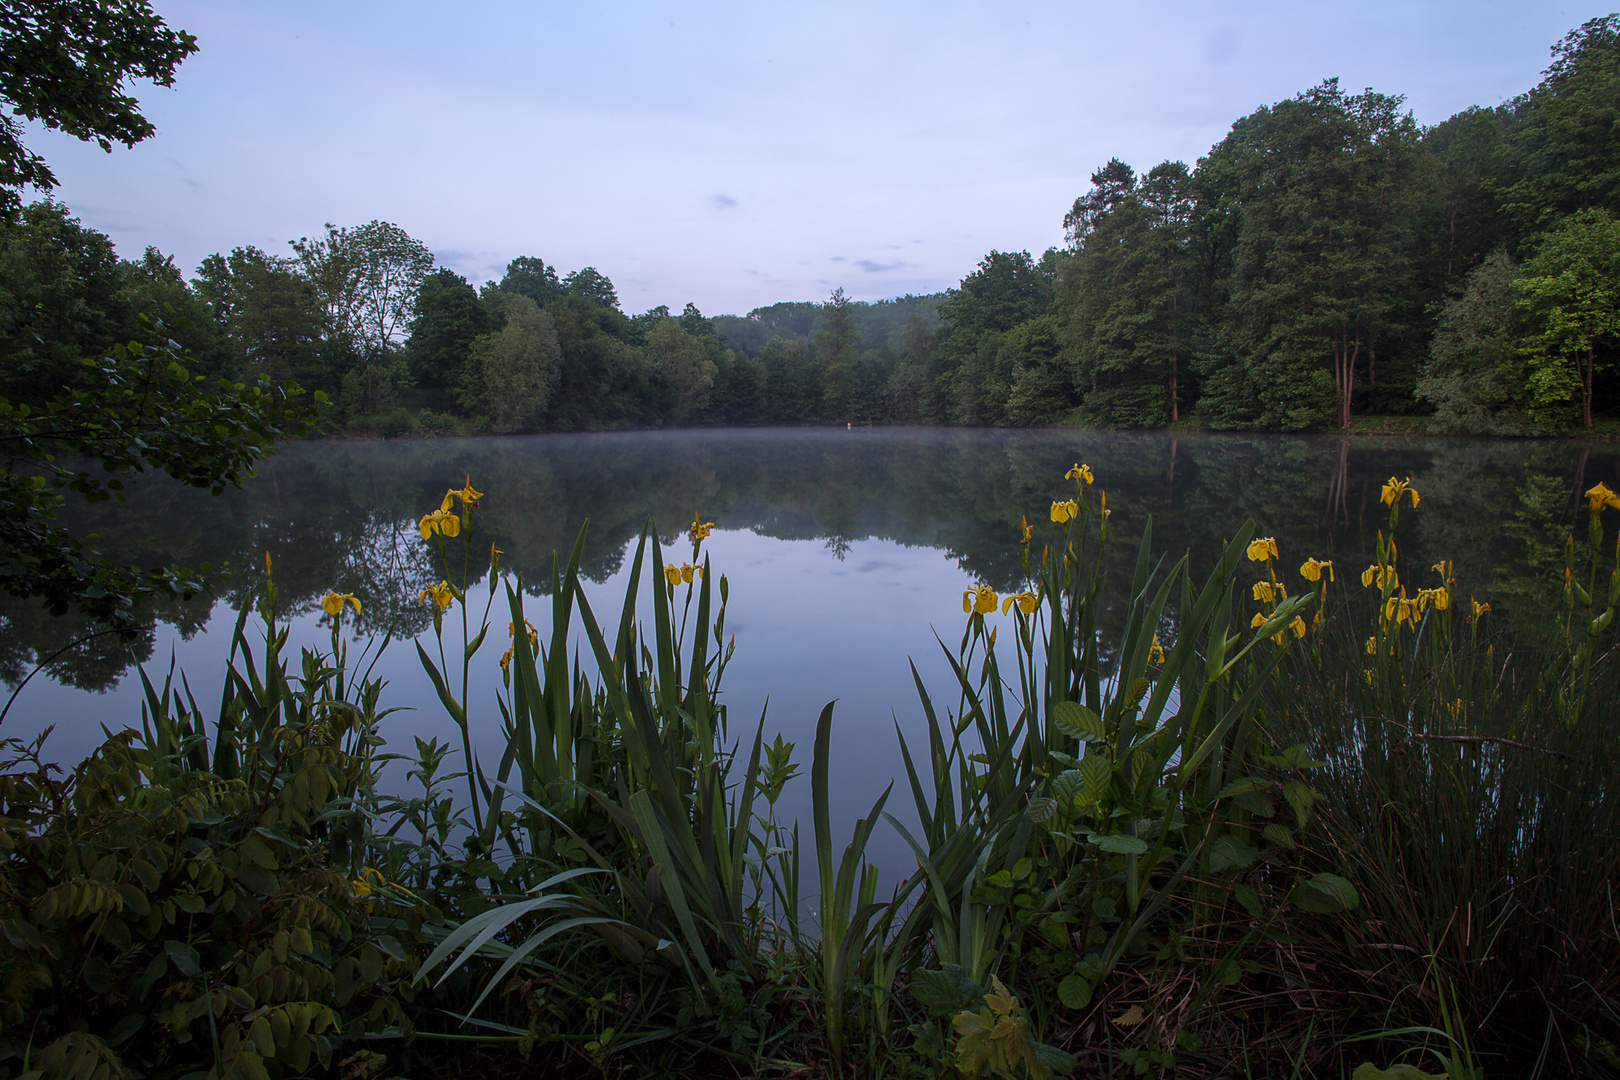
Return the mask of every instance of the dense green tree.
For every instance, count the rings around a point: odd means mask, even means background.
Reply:
[[[825,415],[834,420],[843,419],[847,421],[853,417],[857,402],[855,367],[859,342],[849,298],[840,286],[832,292],[822,309],[822,317],[815,334],[816,351],[822,366],[822,385]]]
[[[543,416],[558,376],[560,352],[553,319],[532,300],[520,293],[509,305],[505,324],[499,332],[481,336],[474,345],[471,359],[460,376],[459,395],[463,406],[488,419],[492,430],[499,434],[535,429]]]
[[[1543,431],[1531,418],[1527,361],[1522,348],[1521,313],[1519,307],[1518,268],[1503,250],[1491,255],[1467,277],[1465,286],[1444,303],[1417,394],[1434,409],[1431,429],[1446,433],[1500,435],[1538,435]]]
[[[1554,59],[1541,82],[1516,104],[1516,120],[1506,138],[1511,171],[1498,196],[1503,209],[1525,237],[1552,227],[1558,218],[1586,208],[1603,208],[1620,214],[1620,15],[1612,14],[1586,22],[1552,49]]]
[[[562,281],[563,290],[566,295],[592,302],[615,311],[619,311],[619,300],[611,280],[593,267],[588,266],[582,269],[570,273]]]
[[[272,380],[294,380],[317,389],[335,389],[321,360],[321,343],[327,327],[313,287],[297,271],[294,260],[268,255],[255,247],[235,248],[229,256],[209,255],[199,267],[194,282],[198,295],[211,307],[216,319],[224,325],[241,359],[242,375],[261,374]]]
[[[609,429],[634,426],[641,421],[648,388],[647,372],[639,351],[625,342],[629,320],[616,309],[578,296],[567,295],[546,309],[553,321],[560,351],[557,381],[547,413],[547,428],[560,431]]]
[[[1427,214],[1421,224],[1430,255],[1430,277],[1441,286],[1448,286],[1474,268],[1505,239],[1495,189],[1504,153],[1504,136],[1512,110],[1472,107],[1423,132],[1422,142],[1431,196]]]
[[[1182,163],[1163,163],[1137,183],[1129,168],[1116,159],[1093,176],[1094,192],[1078,201],[1069,218],[1077,249],[1061,280],[1059,305],[1067,318],[1075,355],[1075,375],[1084,398],[1083,412],[1089,422],[1105,426],[1157,426],[1180,419],[1184,365],[1195,325],[1192,287],[1198,270],[1189,237],[1193,205],[1189,172]]]
[[[526,296],[543,307],[564,295],[565,290],[554,268],[548,265],[539,257],[521,256],[508,263],[499,285],[503,292]]]
[[[935,339],[919,407],[925,419],[972,425],[998,425],[1006,422],[1005,408],[1011,389],[1011,361],[1001,354],[1000,335],[1045,311],[1053,296],[1054,252],[1038,262],[1027,252],[1006,253],[992,250],[958,288],[949,291],[937,311],[947,325]]]
[[[1544,417],[1554,415],[1564,403],[1579,400],[1582,425],[1592,427],[1595,376],[1608,360],[1605,350],[1620,334],[1620,220],[1605,210],[1584,210],[1564,220],[1537,242],[1535,254],[1526,261],[1518,285],[1529,334],[1526,350],[1531,368],[1529,379],[1532,408]]]
[[[1048,313],[1020,324],[1001,337],[1002,362],[1011,370],[1011,387],[1006,408],[1008,424],[1025,427],[1051,426],[1067,418],[1077,400],[1071,366],[1066,359],[1060,318],[1054,313]]]
[[[58,130],[110,152],[113,141],[129,147],[155,133],[152,124],[139,112],[139,103],[127,92],[130,81],[141,79],[171,87],[176,67],[198,47],[192,34],[170,29],[145,0],[10,0],[0,7],[0,99],[11,107],[12,115],[0,116],[0,214],[13,215],[19,206],[19,191],[27,185],[46,193],[56,186],[55,177],[43,158],[23,146],[23,119],[40,122],[47,130]]]
[[[187,364],[197,374],[209,376],[223,375],[233,371],[238,357],[224,327],[214,316],[212,308],[188,283],[172,257],[163,255],[156,247],[148,246],[139,260],[120,260],[124,275],[126,304],[138,317],[145,315],[156,321],[152,326],[178,345],[187,358]],[[143,335],[138,332],[127,336],[139,340]]]
[[[1399,98],[1368,91],[1347,96],[1332,79],[1302,94],[1239,120],[1211,155],[1223,186],[1203,189],[1204,199],[1230,200],[1239,210],[1231,280],[1220,326],[1228,355],[1217,360],[1210,384],[1210,419],[1218,424],[1290,430],[1326,423],[1348,426],[1362,364],[1374,380],[1379,342],[1399,327],[1408,309],[1414,270],[1410,228],[1418,163],[1418,129]]]
[[[718,371],[718,366],[702,339],[688,332],[679,321],[666,315],[660,319],[648,334],[644,348],[647,362],[663,389],[667,421],[677,424],[688,423],[702,407]]]
[[[491,329],[488,314],[477,293],[463,277],[442,267],[424,278],[418,292],[405,350],[412,377],[420,387],[439,389],[458,385],[462,369],[470,357],[474,340]]]
[[[375,220],[354,228],[338,228],[327,222],[325,236],[312,240],[305,237],[291,243],[301,269],[319,297],[329,331],[364,352],[390,349],[400,341],[411,322],[422,282],[433,267],[433,256],[423,244],[392,223]]]
[[[24,207],[18,220],[0,229],[0,316],[4,321],[0,341],[0,391],[19,401],[41,401],[80,376],[79,360],[132,338],[136,323],[126,293],[124,275],[109,237],[85,226],[60,203],[45,199]]]

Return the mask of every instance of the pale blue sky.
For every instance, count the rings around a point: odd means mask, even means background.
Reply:
[[[398,223],[474,283],[497,276],[511,257],[536,254],[564,272],[591,264],[611,277],[628,312],[694,301],[708,314],[738,313],[783,299],[823,299],[835,286],[868,300],[954,286],[989,249],[1039,251],[1062,240],[1061,219],[1096,167],[1116,155],[1142,170],[1164,159],[1197,160],[1241,115],[1338,75],[1344,87],[1405,95],[1420,123],[1434,123],[1471,104],[1494,105],[1534,85],[1562,35],[1608,8],[1571,2],[1157,3],[768,3],[486,3],[476,6],[367,0],[155,0],[167,22],[195,33],[202,50],[181,67],[173,90],[137,89],[159,134],[132,150],[100,151],[48,133],[33,139],[63,181],[57,196],[132,257],[153,243],[190,271],[207,254],[247,243],[285,254],[287,239],[379,218]]]

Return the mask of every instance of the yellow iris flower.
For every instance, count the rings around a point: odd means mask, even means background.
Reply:
[[[701,577],[702,571],[701,566],[695,566],[689,563],[684,563],[680,566],[666,565],[664,572],[664,576],[668,584],[673,587],[684,582],[691,583],[695,577]]]
[[[1301,616],[1296,615],[1294,619],[1290,622],[1289,627],[1293,632],[1297,638],[1303,638],[1306,634],[1308,629],[1307,625]]]
[[[1452,563],[1448,560],[1443,560],[1433,565],[1431,569],[1445,578],[1450,578],[1452,571]]]
[[[452,538],[459,535],[461,524],[459,515],[442,505],[441,508],[426,515],[419,521],[419,531],[424,540],[430,539],[435,533]],[[446,503],[450,499],[447,494]]]
[[[537,648],[538,644],[538,636],[537,631],[533,624],[530,620],[525,619],[526,634],[530,642],[531,646]],[[515,638],[515,624],[509,621],[509,638]]]
[[[352,594],[342,594],[331,592],[320,601],[320,606],[329,614],[335,616],[340,614],[346,602],[352,604],[357,614],[361,611],[361,602]]]
[[[1246,552],[1248,557],[1251,561],[1264,562],[1280,557],[1277,544],[1273,536],[1254,540],[1248,546]]]
[[[1020,542],[1021,546],[1026,546],[1030,543],[1033,527],[1029,525],[1026,516],[1021,515],[1021,531],[1022,537]]]
[[[1364,587],[1373,587],[1375,583],[1381,592],[1388,582],[1391,588],[1398,587],[1399,582],[1395,568],[1391,566],[1380,566],[1374,563],[1362,573],[1361,578]]]
[[[1286,598],[1286,592],[1284,586],[1279,583],[1274,583],[1267,581],[1255,582],[1252,591],[1254,600],[1269,603]]]
[[[1058,523],[1065,523],[1074,518],[1078,515],[1079,507],[1075,500],[1071,499],[1062,502],[1054,501],[1051,506],[1050,515],[1051,521]]]
[[[1266,623],[1268,617],[1263,613],[1256,613],[1251,620],[1251,629],[1258,629]]]
[[[1006,615],[1015,603],[1020,611],[1027,615],[1032,614],[1037,610],[1039,602],[1038,597],[1032,592],[1026,591],[1008,595],[1001,603],[1002,614]]]
[[[1319,560],[1313,557],[1307,559],[1305,563],[1301,565],[1299,573],[1306,579],[1313,582],[1319,582],[1325,570],[1330,582],[1334,580],[1333,571],[1333,563],[1329,561]]]
[[[963,593],[963,609],[965,613],[984,615],[992,613],[996,610],[998,599],[996,592],[987,585],[978,585]]]
[[[1420,589],[1418,593],[1418,600],[1420,604],[1431,606],[1440,611],[1448,611],[1450,606],[1450,589],[1443,587],[1432,589]]]
[[[1076,463],[1065,475],[1066,480],[1081,480],[1088,487],[1094,483],[1094,475],[1088,465]]]
[[[1164,662],[1164,652],[1155,632],[1150,647],[1150,661],[1154,663],[1162,665]]]
[[[459,499],[465,505],[470,508],[476,508],[484,494],[473,489],[468,475],[462,489],[453,489],[447,493],[446,501],[442,508],[448,509],[448,500],[452,497]]]
[[[1608,488],[1605,483],[1601,482],[1584,493],[1588,499],[1591,513],[1595,515],[1600,512],[1603,508],[1608,507],[1620,509],[1620,496]]]
[[[1365,650],[1368,655],[1376,655],[1377,651],[1377,641],[1375,637],[1368,637],[1365,644]]]
[[[702,523],[698,513],[694,512],[693,522],[688,531],[689,539],[696,542],[709,536],[715,525],[714,522]]]
[[[1481,603],[1472,597],[1470,597],[1471,613],[1471,621],[1476,622],[1482,615],[1491,611],[1491,607],[1489,603]]]
[[[446,609],[455,601],[455,593],[452,587],[446,581],[442,581],[437,585],[433,585],[419,592],[419,602],[432,602],[440,612]]]
[[[1411,503],[1415,510],[1419,500],[1419,494],[1411,485],[1411,477],[1401,481],[1392,476],[1383,486],[1381,493],[1381,501],[1386,505],[1393,507],[1398,503],[1403,495],[1410,495]]]

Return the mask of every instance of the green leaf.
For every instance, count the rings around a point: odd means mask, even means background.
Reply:
[[[1258,849],[1243,844],[1228,833],[1216,839],[1210,846],[1208,866],[1212,874],[1232,868],[1246,868],[1251,865],[1259,855]]]
[[[1088,836],[1088,841],[1104,851],[1118,854],[1133,855],[1145,854],[1150,848],[1141,838],[1119,833],[1101,834],[1093,833]]]
[[[1233,896],[1252,918],[1258,918],[1262,916],[1263,910],[1258,893],[1250,886],[1240,884],[1233,887]]]
[[[186,942],[170,940],[164,942],[164,950],[179,971],[185,976],[196,977],[201,974],[200,957],[196,949]]]
[[[1106,973],[1106,965],[1102,956],[1091,954],[1081,958],[1076,962],[1074,970],[1077,975],[1093,983],[1101,980]]]
[[[1106,730],[1101,719],[1096,712],[1076,702],[1062,701],[1051,708],[1051,719],[1061,731],[1073,738],[1089,742],[1102,742],[1106,740]]]
[[[1076,974],[1070,974],[1061,981],[1058,988],[1059,999],[1066,1008],[1077,1010],[1086,1008],[1092,1000],[1092,987],[1090,982]]]
[[[1112,763],[1105,754],[1090,749],[1080,764],[1086,792],[1094,799],[1101,800],[1109,787],[1112,771]]]
[[[910,989],[913,996],[932,1016],[941,1017],[956,1014],[981,1002],[986,992],[984,987],[969,977],[965,969],[959,965],[947,964],[938,970],[915,970],[911,976]]]
[[[1322,873],[1295,887],[1289,894],[1289,899],[1301,909],[1315,913],[1327,914],[1354,909],[1359,903],[1359,895],[1352,884],[1344,878],[1334,874]]]
[[[1224,986],[1233,986],[1242,978],[1242,967],[1233,959],[1229,957],[1218,961],[1211,974],[1212,981]]]
[[[1431,1074],[1405,1064],[1395,1064],[1386,1070],[1379,1069],[1369,1062],[1357,1066],[1352,1075],[1352,1080],[1446,1080],[1445,1074]]]
[[[1056,1047],[1037,1041],[1031,1041],[1031,1051],[1037,1062],[1053,1074],[1063,1076],[1069,1075],[1077,1068],[1078,1062],[1072,1055]]]

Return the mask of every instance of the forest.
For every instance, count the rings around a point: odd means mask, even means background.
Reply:
[[[535,255],[512,259],[501,279],[474,287],[399,226],[380,220],[293,240],[284,254],[247,246],[207,257],[190,276],[155,248],[132,260],[49,197],[22,208],[0,235],[0,396],[38,402],[72,380],[78,359],[127,341],[178,342],[197,373],[293,380],[332,399],[325,430],[388,435],[822,423],[1209,428],[1289,431],[1350,428],[1360,416],[1403,417],[1431,432],[1534,436],[1595,427],[1620,411],[1620,382],[1613,365],[1620,320],[1620,15],[1591,20],[1552,48],[1552,61],[1538,85],[1496,108],[1475,107],[1425,128],[1394,94],[1342,89],[1335,78],[1242,118],[1194,167],[1170,160],[1140,171],[1116,158],[1099,167],[1064,219],[1066,243],[1041,253],[991,251],[953,290],[868,303],[835,290],[825,302],[782,302],[738,316],[705,316],[693,305],[626,315],[610,279],[592,266],[565,273]]]

